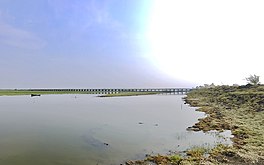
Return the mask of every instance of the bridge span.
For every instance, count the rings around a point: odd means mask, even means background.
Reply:
[[[79,92],[96,93],[112,93],[129,92],[150,92],[167,93],[184,94],[190,91],[192,89],[190,88],[93,88],[75,89],[70,88],[68,89],[54,89],[50,88],[52,89],[29,89],[29,91],[66,91]]]

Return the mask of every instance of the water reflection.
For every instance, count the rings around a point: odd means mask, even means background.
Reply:
[[[135,159],[144,158],[145,154],[158,153],[165,154],[172,150],[181,151],[195,145],[211,145],[225,140],[214,135],[197,132],[192,132],[186,131],[187,127],[192,125],[199,120],[196,119],[204,116],[202,112],[197,112],[183,103],[180,95],[162,95],[108,98],[99,98],[94,95],[42,95],[44,96],[31,98],[27,96],[0,97],[0,163],[6,165],[51,165],[55,164],[79,165],[96,164],[100,165],[119,164],[129,159]]]

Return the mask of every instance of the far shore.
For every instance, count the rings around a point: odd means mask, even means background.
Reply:
[[[106,94],[98,96],[99,97],[120,97],[129,96],[133,96],[148,95],[154,95],[162,93],[160,92],[118,92],[120,93],[116,93]]]
[[[97,94],[99,98],[100,97],[117,97],[132,96],[149,95],[154,95],[162,93],[163,92],[126,92],[108,93],[104,94],[104,93],[89,91],[41,91],[33,90],[35,91],[25,90],[0,90],[0,96],[11,96],[28,95],[53,95],[70,94]]]
[[[30,94],[37,95],[44,95],[61,94],[96,94],[95,92],[79,91],[38,91],[22,90],[0,90],[0,96],[10,96],[27,95],[32,95]]]

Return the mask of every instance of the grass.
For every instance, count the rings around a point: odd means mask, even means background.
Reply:
[[[241,86],[237,87],[231,86],[220,86],[213,88],[206,88],[194,90],[188,94],[186,101],[192,105],[202,107],[198,110],[206,112],[209,116],[201,120],[195,124],[195,129],[205,131],[230,129],[234,135],[233,142],[233,146],[228,148],[222,147],[221,153],[216,150],[211,154],[211,158],[217,160],[217,162],[230,164],[234,163],[255,164],[264,162],[264,91],[264,85],[259,85],[257,86]],[[191,102],[195,99],[199,99],[199,101],[193,103]]]
[[[207,150],[206,148],[202,147],[195,147],[189,150],[187,150],[186,154],[191,157],[194,158],[199,158],[204,156]]]
[[[170,161],[172,164],[179,165],[183,159],[181,155],[177,154],[175,155],[173,155],[169,157],[170,159]]]

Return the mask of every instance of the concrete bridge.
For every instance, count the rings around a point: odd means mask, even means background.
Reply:
[[[96,93],[103,93],[101,94],[112,93],[129,92],[156,92],[160,93],[177,94],[185,94],[191,90],[191,88],[89,88],[85,89],[29,89],[29,91],[68,91],[79,92]]]

